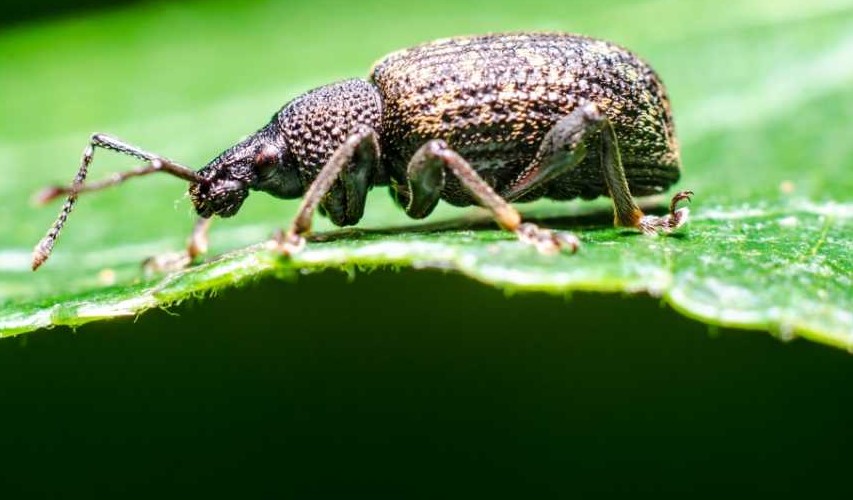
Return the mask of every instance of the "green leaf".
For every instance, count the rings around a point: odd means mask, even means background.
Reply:
[[[0,34],[4,70],[0,76],[0,162],[3,166],[0,257],[0,335],[12,335],[54,325],[78,325],[97,319],[136,314],[267,275],[286,277],[317,270],[408,266],[454,271],[511,291],[651,293],[687,315],[712,324],[766,330],[786,340],[796,335],[847,349],[853,348],[853,227],[850,121],[853,116],[853,6],[841,1],[748,0],[720,9],[715,1],[576,2],[542,1],[461,5],[448,1],[388,6],[382,2],[281,4],[270,2],[238,8],[229,3],[143,5],[107,14],[15,28]],[[573,229],[585,245],[577,255],[542,256],[492,226],[479,210],[444,207],[423,224],[407,220],[381,191],[371,194],[366,217],[358,229],[338,230],[318,219],[314,240],[293,260],[279,259],[260,244],[293,216],[298,202],[253,195],[237,217],[214,224],[211,253],[218,256],[201,265],[165,276],[146,276],[138,264],[148,256],[181,249],[194,217],[182,183],[166,178],[149,178],[81,199],[50,261],[37,274],[29,271],[30,250],[48,227],[58,207],[34,208],[27,199],[42,186],[70,181],[88,135],[95,131],[106,131],[190,165],[201,165],[243,135],[259,128],[285,101],[314,86],[337,79],[366,74],[372,60],[393,49],[452,34],[522,29],[547,29],[580,32],[614,40],[635,50],[652,63],[669,86],[686,169],[679,187],[696,191],[690,226],[674,237],[649,238],[612,228],[608,201],[530,204],[525,213],[551,227]],[[134,164],[100,151],[89,174],[94,179]],[[646,201],[662,208],[665,197]]]

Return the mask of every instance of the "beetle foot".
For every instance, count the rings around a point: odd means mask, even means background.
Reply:
[[[142,262],[143,271],[147,275],[164,274],[182,270],[190,266],[193,261],[193,257],[187,252],[174,252],[153,256],[146,259]]]
[[[563,250],[575,253],[580,246],[580,240],[574,235],[570,233],[550,230],[541,228],[534,224],[530,223],[522,223],[515,231],[520,240],[525,243],[533,245],[540,253],[548,255],[555,254]]]
[[[281,230],[277,230],[275,233],[273,238],[270,243],[271,249],[282,254],[284,256],[289,256],[301,252],[307,243],[304,237],[292,231],[285,232]]]
[[[692,191],[682,191],[675,194],[671,200],[670,209],[670,213],[664,216],[654,216],[648,215],[641,218],[637,226],[644,234],[651,235],[655,235],[660,232],[668,234],[682,226],[687,222],[689,215],[689,208],[685,207],[677,208],[678,203],[683,200],[691,201]]]

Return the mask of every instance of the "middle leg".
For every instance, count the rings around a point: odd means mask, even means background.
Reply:
[[[455,176],[481,206],[489,210],[498,224],[503,228],[515,233],[521,241],[534,245],[541,253],[556,253],[563,248],[575,252],[579,246],[579,240],[572,234],[548,230],[531,223],[523,223],[519,212],[492,189],[480,176],[468,162],[441,140],[431,140],[425,144],[414,154],[407,167],[407,185],[396,187],[398,200],[408,215],[414,218],[425,218],[436,206],[445,183],[445,171]]]

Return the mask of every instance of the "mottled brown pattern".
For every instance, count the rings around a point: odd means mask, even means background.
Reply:
[[[384,103],[381,141],[384,167],[395,181],[404,182],[406,164],[416,149],[430,139],[443,139],[475,167],[482,177],[500,192],[533,161],[539,143],[555,122],[584,102],[594,102],[614,124],[630,189],[635,196],[659,193],[678,180],[680,166],[669,103],[662,83],[652,69],[630,51],[608,42],[571,34],[543,33],[463,37],[436,41],[390,54],[375,65],[370,78],[378,87]],[[587,158],[576,169],[549,183],[547,187],[525,195],[522,201],[544,196],[555,199],[592,198],[606,193],[595,144],[587,144]],[[455,179],[449,179],[441,198],[456,205],[470,205],[472,200]]]

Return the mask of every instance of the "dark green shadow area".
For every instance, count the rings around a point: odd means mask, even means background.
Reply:
[[[705,325],[684,318],[645,296],[615,300],[612,296],[578,295],[569,300],[543,294],[521,294],[509,300],[500,292],[455,275],[408,271],[359,274],[351,284],[343,274],[327,273],[300,278],[298,285],[272,280],[222,294],[226,296],[145,314],[137,320],[101,322],[70,331],[61,329],[0,341],[0,406],[2,413],[0,481],[4,498],[18,498],[21,492],[64,495],[96,491],[100,495],[169,493],[205,496],[274,494],[313,497],[326,494],[349,497],[380,493],[403,496],[522,495],[681,491],[786,493],[802,496],[847,486],[850,464],[853,364],[848,353],[801,341],[785,344],[760,333],[723,330],[711,337]]]

